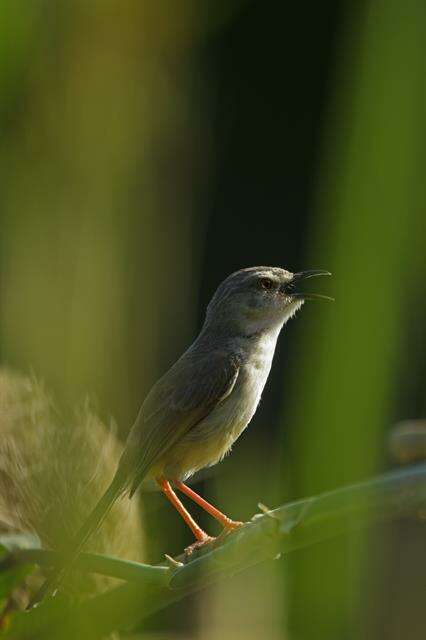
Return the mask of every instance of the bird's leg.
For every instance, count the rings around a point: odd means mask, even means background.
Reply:
[[[244,523],[237,521],[231,519],[211,504],[189,487],[182,482],[175,480],[173,482],[177,489],[184,493],[214,518],[221,523],[224,528],[229,531],[233,530],[243,525]]]
[[[197,544],[203,544],[214,539],[207,534],[196,522],[181,502],[168,481],[165,478],[161,477],[156,479],[157,482],[164,494],[179,513],[190,528],[197,540]]]

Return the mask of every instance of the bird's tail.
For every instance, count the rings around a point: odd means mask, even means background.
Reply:
[[[111,483],[77,533],[69,548],[66,552],[63,564],[53,571],[52,575],[45,581],[28,606],[29,609],[48,596],[53,594],[58,588],[68,573],[81,551],[85,544],[89,539],[99,528],[108,514],[111,508],[124,489],[125,483],[120,475],[117,473]]]

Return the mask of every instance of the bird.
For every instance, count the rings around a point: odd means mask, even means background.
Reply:
[[[315,269],[295,273],[279,267],[256,266],[238,270],[227,277],[218,287],[207,307],[204,323],[195,341],[153,386],[146,397],[129,434],[114,476],[109,486],[77,533],[64,556],[63,564],[52,573],[30,603],[30,607],[57,591],[85,544],[101,525],[114,503],[125,494],[131,498],[144,480],[155,480],[162,492],[180,514],[193,533],[195,542],[187,552],[214,539],[200,527],[178,497],[176,491],[183,493],[217,520],[227,532],[244,524],[227,516],[188,486],[185,482],[198,471],[221,461],[250,422],[257,408],[270,371],[278,337],[283,326],[299,310],[307,299],[332,299],[324,295],[299,292],[299,283],[307,278],[330,275],[328,271]]]

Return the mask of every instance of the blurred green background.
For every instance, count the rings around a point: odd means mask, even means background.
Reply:
[[[194,338],[208,300],[220,280],[235,269],[256,264],[280,265],[291,269],[328,268],[334,279],[320,284],[337,299],[335,305],[311,305],[284,331],[263,401],[252,424],[228,458],[197,484],[199,490],[236,518],[250,518],[261,501],[271,506],[368,477],[387,466],[386,432],[398,419],[425,417],[425,290],[426,6],[420,0],[310,3],[172,0],[37,1],[3,0],[0,6],[0,158],[2,182],[0,198],[0,362],[22,372],[34,371],[55,393],[64,412],[88,393],[96,396],[103,418],[114,416],[124,439],[148,388]],[[423,639],[426,549],[420,525],[401,521],[363,534],[352,534],[255,569],[170,607],[140,626],[140,638],[253,639]],[[178,553],[191,537],[161,495],[143,496],[148,544],[145,561],[156,563],[164,552]],[[215,532],[215,525],[194,509],[206,529]]]

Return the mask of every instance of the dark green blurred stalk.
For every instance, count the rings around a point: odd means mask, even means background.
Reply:
[[[203,143],[202,116],[195,117],[190,82],[191,52],[198,11],[191,3],[129,3],[123,12],[120,3],[113,3],[99,13],[97,3],[69,2],[55,4],[46,21],[44,3],[5,2],[0,7],[0,86],[5,134],[0,142],[0,164],[4,172],[1,202],[0,270],[1,274],[0,349],[2,360],[21,370],[33,369],[68,402],[88,393],[96,393],[109,413],[114,413],[126,434],[145,390],[164,366],[165,352],[175,339],[185,342],[192,328],[199,255],[197,237],[204,223],[195,219],[194,202],[203,170],[189,169],[201,156],[208,160],[208,150]],[[177,166],[174,159],[187,158]]]
[[[420,169],[425,138],[423,87],[426,48],[424,3],[410,0],[402,6],[397,0],[367,4],[362,20],[354,19],[359,4],[349,3],[346,23],[338,46],[342,59],[338,70],[335,97],[329,110],[324,139],[324,159],[317,185],[318,201],[311,249],[305,261],[307,266],[327,268],[333,272],[335,305],[304,309],[303,354],[294,373],[293,406],[285,415],[285,424],[291,424],[292,439],[289,455],[297,495],[307,495],[370,475],[378,464],[384,447],[383,430],[392,409],[392,395],[395,387],[401,334],[404,330],[403,305],[416,303],[407,299],[407,286],[413,274],[411,247],[422,215],[418,210]],[[292,561],[291,626],[299,638],[334,639],[357,637],[357,622],[362,613],[359,609],[359,579],[362,571],[366,540],[357,537],[331,549],[318,548]]]
[[[126,436],[147,389],[183,348],[194,331],[204,217],[197,215],[197,200],[209,171],[210,149],[193,82],[194,47],[208,26],[194,1],[89,3],[82,0],[54,3],[5,0],[0,5],[0,68],[1,114],[0,166],[3,172],[0,214],[0,354],[2,362],[21,371],[34,370],[55,392],[61,411],[89,393],[99,398],[104,416],[115,415],[122,436]],[[167,532],[162,512],[143,519],[144,526],[151,524],[156,536],[149,535],[148,557],[155,557],[164,549]]]

